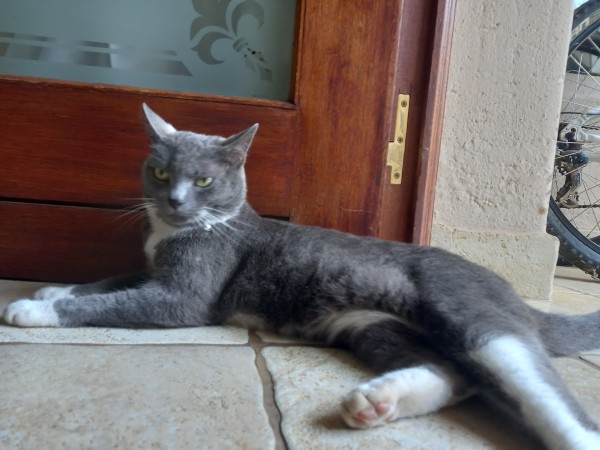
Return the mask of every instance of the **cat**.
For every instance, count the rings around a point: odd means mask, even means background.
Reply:
[[[84,285],[42,288],[30,299],[12,302],[3,313],[7,324],[26,327],[182,327],[230,324],[266,330],[346,348],[378,374],[376,378],[355,388],[341,402],[341,416],[351,428],[369,428],[406,417],[424,415],[478,393],[510,412],[552,449],[600,449],[600,431],[564,385],[549,358],[600,347],[600,312],[571,317],[540,312],[526,305],[507,282],[491,272],[444,250],[350,235],[336,231],[262,218],[247,203],[244,163],[259,124],[228,138],[177,130],[144,104],[143,110],[152,150],[142,167],[142,181],[149,231],[144,245],[149,269],[144,273]]]

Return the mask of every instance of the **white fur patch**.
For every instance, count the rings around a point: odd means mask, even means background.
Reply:
[[[151,226],[151,230],[145,242],[144,249],[147,261],[152,262],[154,259],[157,245],[164,240],[182,231],[182,228],[172,226],[166,223],[158,217],[157,213],[153,207],[147,207],[147,211]]]
[[[33,294],[33,298],[37,300],[54,300],[66,298],[72,298],[76,297],[72,293],[73,289],[77,286],[72,285],[70,286],[50,286],[44,287],[38,290]]]
[[[432,371],[429,367],[422,366],[393,371],[359,386],[348,394],[342,402],[342,417],[349,426],[355,428],[365,428],[378,426],[402,418],[418,416],[435,411],[457,400],[453,393],[454,389],[451,377]]]
[[[308,326],[306,332],[308,337],[326,336],[328,343],[332,343],[340,333],[348,331],[353,334],[359,332],[368,327],[382,321],[393,320],[400,321],[399,317],[392,314],[378,311],[366,310],[350,310],[348,311],[336,311],[329,314],[324,318],[315,323]]]
[[[503,336],[490,341],[471,355],[476,360],[490,370],[502,381],[502,385],[513,399],[517,400],[524,416],[528,423],[551,449],[588,450],[600,449],[600,433],[585,429],[552,385],[547,383],[535,367],[534,359],[535,355],[517,338],[513,336]]]
[[[198,217],[203,224],[205,224],[205,229],[210,229],[213,225],[224,224],[231,229],[232,227],[226,222],[236,217],[239,211],[239,208],[230,214],[222,213],[214,213],[205,209],[201,210]]]
[[[53,307],[55,300],[45,300],[39,301],[25,299],[16,301],[8,305],[4,312],[4,319],[7,324],[25,327],[59,327],[59,318]]]

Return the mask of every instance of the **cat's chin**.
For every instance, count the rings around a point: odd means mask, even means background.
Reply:
[[[181,228],[193,226],[197,224],[197,223],[193,217],[189,217],[185,216],[169,214],[159,214],[159,218],[166,224],[170,226],[175,227]]]

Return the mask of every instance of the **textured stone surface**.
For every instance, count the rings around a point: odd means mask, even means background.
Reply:
[[[352,430],[347,428],[339,415],[338,408],[341,398],[359,383],[368,380],[372,375],[344,352],[336,350],[299,347],[270,347],[263,350],[267,365],[274,378],[276,401],[283,415],[282,431],[290,449],[361,449],[369,448],[385,450],[398,448],[415,450],[460,449],[511,449],[520,448],[535,449],[540,448],[536,441],[525,435],[503,419],[478,402],[473,400],[425,417],[401,420],[376,429],[366,430]]]
[[[582,353],[580,356],[581,359],[588,362],[588,363],[592,364],[600,369],[600,350],[596,350],[598,351],[586,352]]]
[[[190,344],[194,343],[211,344],[243,344],[248,342],[248,333],[245,329],[233,327],[202,327],[179,329],[138,330],[107,328],[72,328],[68,329],[46,328],[20,328],[5,325],[0,315],[0,342],[43,343],[100,344]],[[30,298],[34,292],[45,284],[4,280],[0,280],[0,311],[3,311],[10,301],[22,298]]]
[[[263,405],[262,385],[255,368],[253,351],[246,347],[172,346],[113,346],[107,347],[36,345],[1,345],[0,350],[0,378],[2,382],[2,406],[0,410],[0,447],[8,449],[172,449],[274,449],[275,442]]]
[[[475,2],[457,2],[436,190],[434,224],[456,230],[467,230],[504,234],[517,233],[544,234],[545,228],[557,126],[563,88],[564,71],[572,17],[572,3],[567,1],[547,2],[537,0],[513,1],[482,0]],[[523,283],[509,276],[523,295],[533,299],[549,299],[541,293],[549,289],[553,268],[542,265],[532,278],[526,269],[528,256],[539,248],[534,246],[524,251],[510,246],[498,262],[510,261],[518,272],[524,271]],[[477,245],[492,247],[478,256],[489,256],[498,247],[494,241],[486,241]],[[438,245],[448,249],[446,237],[433,234]],[[523,290],[527,285],[536,286],[535,291]],[[491,257],[486,263],[493,266],[497,262]]]
[[[543,301],[527,301],[528,304],[536,308],[546,312],[569,314],[585,314],[593,312],[600,309],[600,298],[585,294],[581,294],[573,291],[560,291],[554,290],[551,302]]]
[[[600,302],[600,280],[594,279],[589,275],[578,269],[571,267],[556,267],[556,276],[554,280],[554,288],[556,292],[562,290],[573,291],[597,297]]]
[[[550,300],[554,268],[558,250],[558,240],[544,232],[536,233],[493,232],[472,230],[460,230],[436,224],[433,228],[433,244],[460,255],[493,271],[510,281],[520,295],[527,299],[540,300]]]
[[[319,344],[314,342],[308,341],[301,339],[283,336],[269,332],[261,331],[256,331],[256,333],[260,338],[263,342],[272,344],[291,345],[309,345],[314,346]]]
[[[455,28],[453,34],[441,151],[436,190],[435,221],[453,228],[494,231],[544,232],[562,90],[567,47],[572,17],[572,2],[541,2],[537,0],[526,0],[519,2],[501,2],[494,0],[484,0],[476,2],[458,2],[456,6]]]
[[[554,360],[555,365],[562,377],[573,392],[581,404],[596,424],[600,424],[600,370],[590,366],[589,365],[574,358],[560,358]],[[597,354],[600,361],[600,352]]]

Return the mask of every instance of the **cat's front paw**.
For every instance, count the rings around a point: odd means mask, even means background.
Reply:
[[[408,393],[393,380],[382,377],[359,386],[348,394],[342,401],[341,410],[342,416],[347,425],[353,428],[369,428],[383,425],[386,423],[396,420],[400,415],[398,412],[400,399]]]
[[[24,327],[55,327],[59,326],[59,318],[53,307],[54,301],[52,300],[39,301],[25,300],[18,300],[8,305],[4,312],[3,318],[7,324]]]
[[[74,298],[73,289],[77,286],[73,285],[71,286],[49,286],[41,288],[33,294],[33,298],[37,300],[54,300],[66,298]]]

